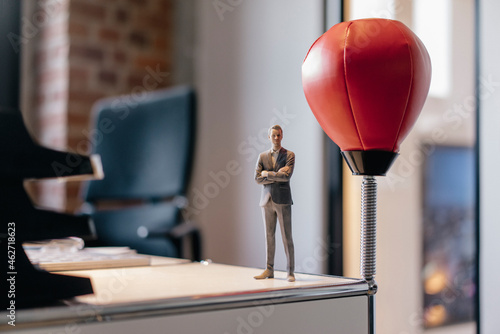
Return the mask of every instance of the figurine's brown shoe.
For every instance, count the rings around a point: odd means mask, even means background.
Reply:
[[[274,278],[274,271],[269,269],[266,269],[262,274],[255,276],[254,275],[254,279],[259,279]]]
[[[290,282],[295,282],[295,278],[294,274],[289,274],[287,278],[287,281]]]

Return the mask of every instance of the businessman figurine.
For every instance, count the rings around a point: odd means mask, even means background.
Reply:
[[[268,132],[268,137],[272,145],[271,149],[261,153],[258,160],[256,167],[255,179],[257,183],[263,185],[260,202],[265,225],[266,237],[267,263],[264,272],[253,278],[258,279],[274,278],[275,236],[277,219],[279,222],[287,260],[287,268],[288,274],[287,279],[290,283],[295,281],[294,270],[294,247],[292,238],[291,215],[291,208],[292,202],[290,186],[289,182],[293,172],[295,160],[295,154],[291,151],[287,150],[281,146],[283,135],[282,128],[278,125],[273,125]]]

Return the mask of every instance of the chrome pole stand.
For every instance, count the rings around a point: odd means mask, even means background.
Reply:
[[[375,334],[375,296],[378,287],[375,281],[376,267],[376,235],[377,187],[377,183],[374,176],[364,176],[362,181],[361,216],[361,261],[360,270],[361,276],[368,284],[368,300],[369,334]]]

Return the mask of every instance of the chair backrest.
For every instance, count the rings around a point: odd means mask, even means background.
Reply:
[[[95,225],[98,239],[88,245],[103,246],[129,246],[141,253],[176,257],[182,255],[182,240],[171,234],[181,221],[181,206],[177,200],[179,196],[184,196],[191,170],[195,127],[195,96],[192,88],[181,86],[152,92],[105,99],[96,103],[93,112],[93,128],[88,135],[93,144],[93,152],[101,156],[104,175],[103,180],[89,182],[83,190],[83,199],[94,207],[92,215]],[[142,231],[148,231],[147,235],[143,235]]]
[[[105,179],[90,182],[84,191],[84,199],[91,203],[101,200],[122,200],[131,199],[152,200],[185,194],[187,183],[191,169],[194,137],[195,117],[195,99],[193,89],[184,86],[156,91],[107,99],[97,102],[93,111],[94,129],[88,134],[94,145],[94,152],[101,155]]]

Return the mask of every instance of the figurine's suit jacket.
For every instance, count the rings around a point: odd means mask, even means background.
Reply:
[[[277,204],[293,204],[289,182],[293,172],[295,160],[295,155],[292,151],[286,150],[283,146],[280,150],[274,168],[272,161],[271,150],[260,153],[256,168],[255,179],[257,183],[263,185],[259,206],[264,206],[270,199]],[[283,172],[278,172],[279,169],[286,166],[290,170]],[[263,170],[268,171],[268,177],[263,177],[261,174]]]

